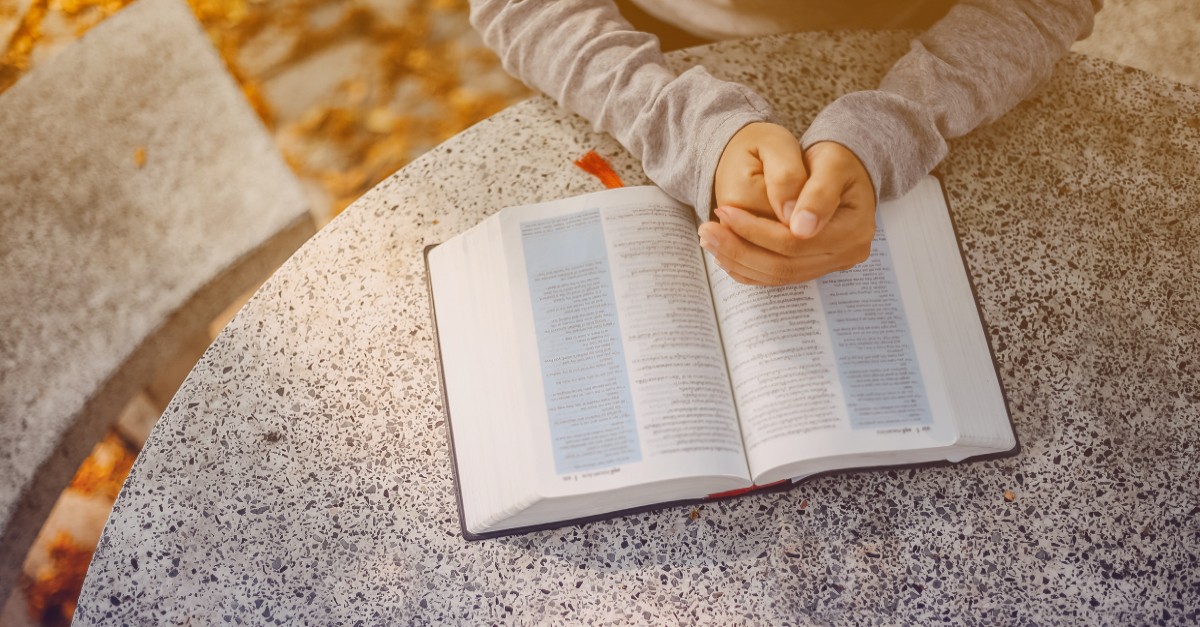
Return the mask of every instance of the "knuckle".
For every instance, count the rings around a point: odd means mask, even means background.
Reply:
[[[772,261],[766,273],[774,280],[781,282],[779,284],[794,280],[799,271],[795,264],[785,260]]]
[[[857,248],[853,256],[853,264],[856,265],[865,262],[870,257],[872,250],[871,243],[869,240],[867,243]]]
[[[858,230],[846,234],[842,247],[842,252],[849,256],[853,256],[862,255],[869,256],[874,242],[874,231]]]
[[[744,207],[753,203],[755,199],[751,194],[747,193],[747,188],[739,186],[732,186],[720,190],[715,194],[717,205],[740,207]]]
[[[774,211],[764,197],[753,202],[747,202],[742,208],[746,213],[759,218],[764,218],[775,219]],[[746,225],[746,222],[741,223]]]
[[[779,247],[779,252],[784,255],[790,257],[798,257],[803,253],[807,243],[803,240],[799,240],[794,237],[789,236],[784,239]]]
[[[736,263],[740,263],[745,255],[745,250],[739,245],[732,242],[725,242],[722,246],[722,259],[727,265],[731,262]]]
[[[805,282],[817,278],[820,274],[805,270],[806,271],[797,271],[787,278],[786,284],[796,284]]]
[[[866,261],[870,257],[871,249],[869,243],[868,245],[855,247],[847,251],[842,255],[837,268],[838,271],[850,269]]]
[[[807,177],[807,173],[802,164],[787,164],[783,165],[779,165],[767,171],[764,175],[765,180],[769,185],[778,186],[788,185],[795,186],[803,185],[806,181]]]

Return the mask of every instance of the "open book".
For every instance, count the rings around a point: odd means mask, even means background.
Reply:
[[[834,470],[951,460],[1016,451],[1016,440],[940,185],[929,176],[903,199],[880,205],[872,257],[858,267],[803,284],[777,288],[747,286],[735,282],[698,246],[695,212],[653,187],[624,188],[504,210],[426,253],[464,535],[473,539],[549,527],[690,500],[718,497]]]

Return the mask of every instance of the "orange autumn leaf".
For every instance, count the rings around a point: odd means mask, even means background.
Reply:
[[[35,618],[42,625],[70,625],[93,551],[79,545],[67,532],[59,532],[51,541],[49,549],[51,567],[40,573],[34,578],[22,575],[22,583],[30,616]]]
[[[137,454],[118,436],[111,431],[94,447],[92,452],[80,466],[72,480],[69,488],[89,494],[99,494],[114,500],[131,469]]]

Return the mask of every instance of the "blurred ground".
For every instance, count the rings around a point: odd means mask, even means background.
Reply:
[[[1200,3],[1196,0],[1105,0],[1103,9],[1097,16],[1095,28],[1091,36],[1072,47],[1073,51],[1098,57],[1147,71],[1200,89]]]
[[[230,70],[269,129],[273,132],[287,161],[310,188],[321,224],[387,175],[450,136],[527,95],[525,88],[505,74],[468,24],[466,0],[188,0]],[[131,0],[0,0],[0,42],[9,42],[0,61],[0,91]]]
[[[469,26],[464,0],[188,0],[233,74],[309,192],[318,224],[322,224],[383,178],[448,137],[528,95],[524,87],[506,75]],[[24,589],[13,596],[0,614],[0,625],[68,625],[91,553],[117,493],[147,433],[207,343],[199,340],[189,355],[131,402],[117,429],[99,444],[60,500],[26,562]],[[1076,45],[1074,50],[1124,63],[1200,88],[1200,3],[1195,0],[1108,0],[1091,38]],[[0,0],[0,92],[121,7],[131,0]],[[237,302],[210,330],[210,340],[241,305]]]

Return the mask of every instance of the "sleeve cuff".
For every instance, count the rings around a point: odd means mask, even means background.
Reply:
[[[644,122],[632,130],[635,134],[626,145],[641,161],[648,176],[671,196],[694,207],[701,220],[707,220],[712,207],[715,170],[725,146],[738,130],[750,123],[773,120],[773,113],[769,104],[749,88],[711,76],[702,66],[695,66],[681,74],[664,88],[649,107],[649,113],[638,117]]]
[[[822,110],[800,140],[805,151],[812,145],[824,141],[833,141],[851,150],[865,166],[874,187],[877,202],[894,199],[908,192],[922,177],[930,172],[947,154],[948,148],[931,115],[923,111],[917,103],[895,94],[881,91],[862,91],[844,95]]]

